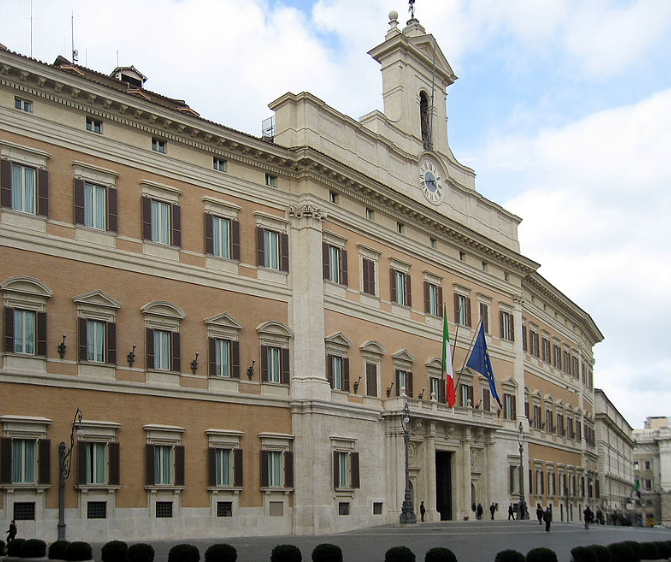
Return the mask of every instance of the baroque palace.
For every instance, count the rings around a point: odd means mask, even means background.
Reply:
[[[520,500],[520,483],[533,518],[536,504],[553,505],[555,520],[578,521],[585,503],[594,506],[600,497],[594,424],[593,347],[604,338],[590,316],[538,273],[539,264],[521,254],[517,232],[521,219],[476,192],[474,171],[458,162],[447,143],[446,90],[457,78],[434,39],[413,16],[402,28],[392,11],[385,40],[368,53],[381,65],[384,108],[355,121],[308,93],[288,93],[271,103],[275,127],[260,139],[208,121],[186,104],[145,89],[146,77],[133,67],[116,68],[109,76],[59,57],[50,65],[0,48],[0,289],[3,311],[0,362],[0,521],[18,520],[20,536],[54,540],[66,528],[69,541],[104,536],[126,540],[325,533],[398,522],[406,490],[406,434],[410,497],[416,511],[423,500],[428,521],[472,519],[472,506],[498,504],[498,519]],[[463,365],[482,321],[501,406],[493,399],[485,377]],[[441,363],[444,301],[453,348],[457,404],[447,408]],[[61,499],[58,478],[66,478]]]

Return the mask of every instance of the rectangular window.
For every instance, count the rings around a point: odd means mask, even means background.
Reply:
[[[102,130],[102,122],[91,117],[86,116],[86,130],[94,133],[101,134]]]
[[[35,502],[15,502],[13,512],[13,519],[17,521],[22,520],[35,520]]]
[[[156,138],[152,138],[152,149],[153,151],[165,154],[167,149],[166,142],[162,140]]]
[[[336,488],[348,488],[348,454],[344,452],[337,452],[335,456],[336,456],[337,471],[336,474]]]
[[[372,209],[368,208],[366,208],[365,212],[365,216],[367,220],[371,220],[371,222],[374,218],[374,212]]]
[[[343,358],[336,356],[330,356],[331,360],[331,368],[332,384],[332,388],[340,390],[342,388],[343,378]]]
[[[501,329],[501,338],[505,340],[514,341],[514,321],[513,316],[510,312],[500,311]]]
[[[465,326],[471,327],[471,313],[470,298],[464,295],[455,293],[454,297],[455,307],[455,323]]]
[[[378,368],[377,363],[366,362],[366,396],[377,397],[378,395],[378,387],[377,376]]]
[[[489,333],[489,306],[485,303],[479,303],[479,308],[480,318],[482,322],[484,331],[485,333]]]
[[[156,445],[154,448],[154,484],[159,485],[172,485],[172,452],[173,448],[170,446],[164,446]]]
[[[274,187],[272,188],[277,187],[277,176],[272,175],[268,174],[265,174],[265,183],[267,186]]]
[[[509,493],[512,495],[519,495],[519,466],[513,465],[509,467]]]
[[[382,515],[383,511],[383,503],[381,502],[373,502],[373,515]]]
[[[265,261],[263,265],[268,268],[279,270],[280,251],[279,246],[279,234],[273,231],[265,230],[264,235]]]
[[[15,164],[11,164],[11,171],[12,175],[11,184],[11,208],[16,211],[32,214],[36,214],[36,169]]]
[[[170,245],[171,223],[171,205],[161,201],[151,200],[151,241]]]
[[[350,514],[350,503],[348,502],[339,502],[339,515],[342,516],[346,516]]]
[[[545,430],[550,433],[554,431],[553,427],[553,423],[552,410],[548,409],[547,408],[545,415]]]
[[[438,295],[440,287],[434,284],[427,283],[428,298],[427,303],[427,308],[426,312],[431,315],[436,316],[442,316],[442,306],[441,300]]]
[[[411,306],[411,300],[410,277],[407,273],[392,269],[391,272],[391,301],[397,304],[407,306]]]
[[[460,405],[463,407],[471,407],[473,400],[473,387],[469,385],[464,384],[460,384]]]
[[[649,460],[645,460],[644,463],[645,470],[650,470],[651,468],[651,461]]]
[[[14,352],[22,354],[35,355],[35,341],[36,313],[32,311],[18,310],[13,310],[14,324]]]
[[[13,483],[35,483],[36,454],[36,444],[35,440],[19,439],[12,439],[12,479]]]
[[[231,467],[232,451],[229,449],[215,449],[215,471],[216,476],[215,481],[216,486],[229,486],[232,484],[231,473]]]
[[[101,230],[106,230],[107,204],[107,197],[106,188],[84,182],[84,225]]]
[[[215,376],[222,377],[231,377],[231,342],[228,340],[220,339],[216,339],[214,343],[215,349],[215,361],[216,365],[215,370]]]
[[[18,109],[32,114],[33,108],[33,102],[28,100],[23,99],[18,97],[15,97],[14,105],[16,109]]]
[[[219,217],[214,216],[212,217],[213,237],[213,255],[225,258],[230,258],[230,247],[231,225],[230,221]]]
[[[541,407],[534,404],[533,409],[533,427],[536,429],[541,429],[542,425],[542,420]]]
[[[281,349],[276,347],[267,347],[268,382],[281,383]]]
[[[268,451],[267,454],[268,464],[267,468],[268,472],[268,487],[283,487],[282,470],[282,453],[277,451]]]
[[[516,420],[516,398],[514,395],[505,393],[504,396],[504,415],[505,419],[512,420]]]
[[[87,519],[106,519],[106,501],[88,501],[87,504]]]
[[[347,285],[348,281],[347,255],[347,251],[339,247],[324,243],[323,246],[323,276],[326,280],[343,285]]]
[[[550,363],[551,359],[551,348],[549,339],[543,336],[542,341],[542,353],[541,357],[542,361],[547,362],[545,363]]]
[[[213,169],[222,172],[226,172],[226,160],[217,157],[213,157]]]
[[[540,356],[539,337],[538,332],[533,329],[530,329],[530,354],[537,358]]]
[[[217,517],[232,517],[232,502],[228,501],[223,502],[217,502]]]
[[[153,334],[154,344],[154,363],[153,368],[159,370],[171,370],[171,337],[172,333],[166,331],[154,330]]]
[[[106,323],[98,321],[87,320],[86,324],[87,334],[87,361],[94,362],[105,362],[105,341]]]
[[[430,380],[430,393],[431,397],[435,396],[436,400],[439,400],[441,396],[440,391],[440,379],[439,379],[435,377],[431,377]]]
[[[86,443],[86,484],[105,484],[106,482],[105,472],[106,460],[106,443]]]
[[[561,369],[562,365],[561,350],[559,346],[557,345],[553,345],[553,366],[559,369]]]
[[[362,258],[362,276],[363,292],[367,294],[375,296],[376,294],[375,261],[366,258]]]
[[[397,231],[398,233],[403,234],[404,232],[404,224],[399,222],[397,222]]]
[[[337,204],[338,202],[338,195],[337,193],[333,191],[329,191],[329,201],[332,203]]]
[[[173,518],[173,502],[169,501],[156,501],[156,518]]]

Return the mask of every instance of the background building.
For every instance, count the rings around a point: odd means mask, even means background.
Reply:
[[[393,12],[387,37],[369,53],[381,65],[384,108],[354,121],[308,93],[285,95],[271,103],[275,124],[259,139],[205,120],[184,102],[145,89],[146,77],[132,66],[105,75],[59,58],[50,66],[8,51],[0,51],[0,289],[3,301],[3,352],[0,356],[1,490],[0,520],[20,519],[21,535],[55,539],[58,516],[58,441],[68,446],[77,406],[83,414],[73,438],[73,471],[64,491],[68,539],[104,536],[125,539],[332,532],[398,521],[405,489],[403,406],[410,408],[409,463],[410,494],[416,504],[424,500],[428,520],[472,518],[472,506],[516,503],[520,493],[519,427],[522,423],[523,483],[528,504],[554,505],[556,519],[574,520],[598,494],[592,349],[603,337],[589,315],[538,274],[539,265],[519,252],[518,218],[475,191],[474,171],[457,162],[447,143],[446,89],[457,79],[435,41],[414,18],[401,30]],[[480,374],[464,366],[479,324],[483,323],[501,406]],[[446,407],[441,363],[443,302],[447,303],[457,385],[457,405]]]

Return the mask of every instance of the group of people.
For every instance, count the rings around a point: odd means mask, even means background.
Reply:
[[[544,511],[540,503],[537,503],[536,513],[539,525],[545,524],[545,531],[549,533],[552,520],[552,507],[550,504]]]

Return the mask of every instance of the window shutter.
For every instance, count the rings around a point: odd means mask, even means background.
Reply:
[[[147,328],[146,331],[146,362],[145,369],[155,369],[154,347],[153,329]]]
[[[398,302],[398,297],[396,287],[396,272],[394,269],[390,269],[390,300],[394,303]]]
[[[231,231],[231,259],[240,260],[240,250],[241,246],[240,239],[240,225],[239,221],[232,220],[230,221]]]
[[[78,349],[79,361],[87,361],[87,319],[83,318],[78,318]]]
[[[329,280],[330,276],[330,268],[329,253],[330,255],[329,249],[330,249],[328,244],[322,241],[322,255],[323,275],[323,279]]]
[[[113,322],[107,322],[106,325],[107,346],[106,361],[109,364],[116,365],[116,324]]]
[[[406,393],[409,397],[413,397],[413,374],[414,373],[408,372],[406,376],[407,383],[406,392]]]
[[[175,477],[174,482],[176,486],[185,486],[185,449],[183,445],[177,445],[174,447],[175,459]]]
[[[173,204],[171,207],[171,214],[172,212],[171,221],[171,245],[175,247],[181,247],[181,209],[179,205]]]
[[[216,376],[216,339],[209,336],[208,341],[208,376],[212,377]]]
[[[48,217],[49,213],[49,171],[40,168],[37,172],[37,214],[40,216]]]
[[[294,459],[292,451],[284,451],[284,456],[285,484],[284,482],[285,487],[290,488],[294,487]]]
[[[282,348],[280,351],[281,357],[281,380],[280,378],[282,384],[290,384],[289,349]]]
[[[0,440],[0,483],[5,484],[11,484],[13,479],[12,470],[12,438],[2,437]]]
[[[459,296],[456,292],[453,299],[454,301],[454,321],[456,325],[460,324],[460,301]]]
[[[527,338],[527,329],[525,325],[523,325],[522,328],[522,342],[523,352],[527,352],[528,347]],[[532,333],[532,338],[533,336],[533,331]]]
[[[331,389],[335,388],[334,387],[333,376],[333,357],[335,357],[331,354],[327,354],[326,363],[327,380],[328,380]]]
[[[211,255],[212,255],[214,251],[213,228],[213,216],[208,213],[204,213],[205,237],[205,253]]]
[[[142,216],[143,238],[145,240],[152,240],[152,221],[151,204],[152,202],[150,198],[144,197],[142,199]]]
[[[395,380],[396,392],[396,396],[400,396],[400,373],[398,369],[396,369],[395,372]]]
[[[240,364],[239,341],[230,341],[231,357],[231,378],[240,379]]]
[[[216,486],[216,449],[209,446],[208,451],[207,474],[208,482],[208,486],[212,487]]]
[[[599,481],[597,478],[594,483],[595,496],[598,500],[600,497],[600,490]]]
[[[446,387],[447,381],[445,378],[441,378],[438,387],[439,392],[438,393],[438,401],[441,403],[446,403]]]
[[[508,336],[509,341],[514,341],[514,316],[511,314],[509,314]],[[537,349],[537,345],[536,348],[534,349]]]
[[[516,404],[516,396],[512,395],[511,397],[512,413],[512,419],[515,420],[517,419]]]
[[[146,485],[151,486],[155,484],[155,463],[154,452],[155,446],[152,444],[147,444],[145,447],[146,461],[145,465],[146,471],[145,477]]]
[[[12,165],[10,161],[6,160],[0,160],[0,206],[11,208],[12,204]]]
[[[412,305],[411,292],[411,277],[408,273],[404,275],[405,281],[405,285],[404,304],[409,307],[413,306]]]
[[[108,444],[109,464],[109,476],[108,480],[110,485],[116,486],[120,484],[120,444],[117,442],[111,442]]]
[[[544,474],[542,471],[540,474],[541,493],[541,495],[544,495],[545,491],[544,480]]]
[[[428,314],[429,313],[431,312],[430,307],[430,284],[426,281],[424,281],[424,312]]]
[[[470,400],[471,407],[473,407],[473,401],[474,403],[473,394],[473,386],[469,385],[467,387],[467,394],[468,400]]]
[[[116,189],[107,187],[107,231],[118,233],[118,193]]]
[[[491,399],[490,393],[490,389],[484,388],[482,389],[483,401],[483,410],[486,411],[490,411],[491,407],[490,399]]]
[[[377,396],[377,366],[373,363],[366,363],[366,391],[368,396]]]
[[[349,368],[349,358],[343,358],[342,361],[343,369],[342,386],[341,390],[348,392],[350,391]]]
[[[5,321],[4,323],[5,345],[4,347],[5,351],[10,353],[14,352],[14,309],[6,307],[4,311],[4,317]]]
[[[511,465],[510,467],[509,465],[509,492],[511,495],[516,492],[515,491],[515,483],[514,485],[515,477],[515,467]]]
[[[37,355],[43,356],[47,356],[47,317],[45,312],[36,312],[37,328]]]
[[[180,336],[179,332],[171,332],[171,352],[172,356],[171,361],[171,370],[179,372],[181,371],[180,356]]]
[[[269,378],[268,371],[268,347],[262,344],[261,349],[261,380],[264,382],[268,382]]]
[[[261,462],[261,487],[268,487],[269,482],[268,465],[268,451],[263,450],[260,452]]]
[[[256,229],[256,240],[257,262],[257,266],[264,266],[265,260],[265,252],[264,229],[257,226]]]
[[[351,487],[355,489],[360,488],[360,482],[359,459],[359,453],[355,451],[350,454],[351,481]]]
[[[84,180],[74,178],[74,223],[77,225],[85,225],[85,195]]]
[[[77,444],[77,481],[79,485],[86,484],[86,472],[87,442],[83,441],[79,441]]]
[[[504,330],[505,326],[504,325],[504,313],[503,311],[499,311],[500,327],[500,337],[501,339],[505,339],[507,335]]]
[[[533,485],[532,470],[530,469],[529,468],[528,473],[529,491],[529,495],[532,495],[533,493]]]
[[[347,255],[347,251],[341,248],[340,253],[340,284],[348,286],[348,270]]]
[[[51,441],[48,439],[40,439],[38,442],[38,484],[50,484],[50,445]]]
[[[336,491],[339,486],[340,479],[339,468],[339,451],[333,451],[333,486]]]
[[[243,450],[238,448],[233,450],[234,462],[234,478],[233,485],[236,487],[242,487],[243,485],[244,466],[243,463]]]
[[[437,294],[436,298],[437,300],[438,316],[443,319],[444,312],[442,287],[438,284],[436,294]]]
[[[280,243],[280,270],[285,272],[289,272],[289,253],[288,238],[288,234],[284,233],[279,233]]]

